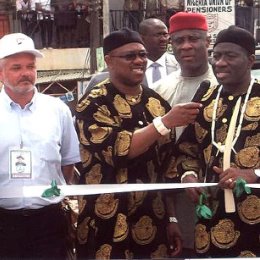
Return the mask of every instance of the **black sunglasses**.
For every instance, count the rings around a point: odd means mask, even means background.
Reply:
[[[132,53],[128,53],[124,55],[109,55],[112,57],[122,58],[128,61],[133,61],[138,57],[142,59],[146,59],[147,58],[147,54],[149,54],[145,51],[138,51],[140,52]]]

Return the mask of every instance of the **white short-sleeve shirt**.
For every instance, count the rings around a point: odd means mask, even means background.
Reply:
[[[0,144],[0,185],[11,190],[19,187],[33,185],[50,185],[52,180],[56,180],[58,186],[67,184],[61,170],[61,166],[70,165],[80,161],[78,138],[74,127],[71,113],[67,105],[63,103],[60,99],[39,93],[35,90],[35,94],[31,102],[22,108],[11,100],[3,88],[0,94]],[[9,178],[9,150],[20,146],[21,142],[25,148],[31,150],[32,166],[32,179],[13,179]],[[62,196],[54,199],[36,198],[30,198],[0,199],[0,207],[9,209],[30,208],[39,208],[52,203],[56,203],[62,200]]]

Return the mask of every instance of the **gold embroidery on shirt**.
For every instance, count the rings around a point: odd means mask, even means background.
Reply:
[[[151,253],[151,259],[161,259],[166,258],[168,257],[167,248],[165,244],[160,244],[157,249],[157,250]]]
[[[212,145],[211,143],[208,147],[203,150],[203,152],[205,160],[205,161],[208,165],[211,159]]]
[[[207,91],[205,95],[203,96],[201,100],[204,101],[205,101],[211,96],[213,92],[217,87],[218,86],[211,86]]]
[[[254,146],[252,147],[248,147],[241,150],[236,154],[235,158],[238,165],[241,166],[249,168],[253,168],[252,167],[256,168],[256,167],[259,163],[259,151],[258,147]]]
[[[208,132],[207,130],[202,127],[201,126],[199,123],[195,122],[195,132],[196,138],[199,143],[203,143],[202,142],[207,134]]]
[[[105,159],[105,162],[109,165],[113,166],[114,164],[112,158],[112,153],[113,149],[112,146],[108,146],[107,149],[108,150],[103,150],[102,153]]]
[[[245,118],[250,121],[259,121],[260,117],[260,98],[258,97],[252,97],[247,103],[245,114]]]
[[[112,128],[108,127],[101,127],[96,124],[92,124],[88,129],[92,136],[91,136],[90,140],[94,143],[101,143],[111,134],[112,130]]]
[[[213,111],[215,100],[215,99],[206,107],[205,107],[203,112],[205,120],[208,122],[211,122],[212,120]],[[217,119],[222,116],[225,111],[227,107],[227,105],[223,105],[223,99],[221,98],[220,97],[217,108],[216,119]]]
[[[127,155],[130,147],[131,141],[131,133],[130,133],[126,131],[123,131],[118,133],[117,138],[115,142],[115,154],[119,156],[123,156]]]
[[[77,120],[77,124],[79,129],[79,139],[80,143],[81,143],[85,145],[89,145],[89,142],[86,136],[85,137],[84,126],[84,121],[82,120]]]
[[[129,215],[133,214],[136,210],[143,202],[147,194],[147,191],[133,191],[135,192],[130,192],[128,196],[128,213]]]
[[[241,251],[241,252],[238,257],[256,257],[256,255],[252,252],[248,250],[244,250],[246,251]]]
[[[80,144],[80,150],[81,160],[84,167],[85,167],[89,166],[92,160],[92,154]]]
[[[85,244],[87,242],[88,238],[89,228],[88,224],[90,220],[90,217],[86,217],[78,226],[77,231],[77,238],[80,244]]]
[[[118,206],[119,200],[114,198],[114,194],[101,194],[97,199],[95,205],[95,212],[97,216],[103,219],[108,219],[114,216],[118,208]]]
[[[84,99],[77,104],[76,106],[76,110],[77,112],[81,112],[86,109],[89,105],[90,104],[90,100],[87,98]]]
[[[103,260],[109,260],[110,258],[111,253],[112,249],[112,246],[108,244],[103,244],[100,248],[96,253],[96,259]]]
[[[260,223],[260,200],[257,196],[253,195],[249,195],[243,202],[238,203],[238,212],[241,220],[246,223],[251,225]]]
[[[86,198],[85,200],[84,196],[78,196],[78,204],[79,214],[82,213],[87,203]]]
[[[102,177],[101,169],[101,165],[100,164],[96,164],[94,165],[93,165],[91,169],[85,174],[85,183],[88,184],[100,184]]]
[[[201,224],[197,224],[195,227],[195,244],[196,252],[200,253],[204,253],[208,251],[210,244],[210,236],[208,232],[206,230],[206,226]]]
[[[111,118],[111,114],[107,107],[108,106],[102,105],[104,106],[99,107],[97,112],[94,113],[93,116],[96,121],[107,124],[113,126],[119,126],[119,118],[117,117]]]
[[[146,107],[150,113],[151,113],[153,117],[163,116],[165,113],[165,108],[161,105],[160,100],[157,99],[153,97],[150,97],[148,100],[148,104],[147,102]]]
[[[129,230],[127,222],[127,218],[124,214],[120,213],[117,216],[114,232],[113,239],[114,242],[120,242],[122,241],[128,236]]]
[[[184,153],[193,156],[191,157],[196,157],[198,153],[198,149],[197,145],[196,145],[192,143],[186,142],[184,142],[179,145],[179,149],[184,152]]]
[[[217,128],[216,134],[216,138],[217,142],[221,142],[223,145],[226,139],[228,126],[227,124],[223,124],[218,130]]]
[[[119,114],[122,118],[131,118],[132,116],[131,108],[127,101],[119,95],[116,95],[114,98],[114,99],[113,103],[115,108]]]
[[[217,247],[222,249],[226,249],[230,248],[235,245],[240,235],[240,232],[234,229],[234,223],[229,219],[223,219],[219,221],[217,225],[211,228],[211,239],[213,244]]]
[[[246,139],[245,143],[245,147],[256,146],[260,146],[260,133],[257,133],[257,134],[251,137],[252,136],[248,136]]]
[[[102,85],[99,85],[99,88],[94,88],[90,91],[89,96],[93,98],[101,97],[102,96],[106,96],[107,94],[107,90],[106,86]],[[102,82],[102,83],[106,83],[104,82],[106,81]]]
[[[252,123],[251,123],[243,127],[242,126],[242,131],[251,131],[256,130],[258,126],[258,122],[254,122]]]
[[[182,166],[185,171],[193,171],[198,172],[200,171],[200,167],[197,160],[188,158],[186,160],[182,162]]]
[[[152,242],[155,237],[157,231],[157,227],[155,226],[153,226],[152,219],[148,216],[142,216],[139,220],[132,228],[132,236],[135,242],[140,245],[146,245]]]
[[[127,183],[128,179],[128,169],[126,168],[122,168],[118,170],[116,177],[117,183]]]

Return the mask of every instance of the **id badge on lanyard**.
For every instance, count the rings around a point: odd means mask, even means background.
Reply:
[[[32,179],[32,157],[31,150],[27,148],[23,148],[16,147],[9,149],[9,178],[12,179]]]

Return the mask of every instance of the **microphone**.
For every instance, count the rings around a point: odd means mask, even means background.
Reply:
[[[205,80],[201,82],[198,88],[191,101],[194,102],[199,102],[202,98],[206,92],[208,88],[209,88],[211,83],[210,82],[209,80]]]

